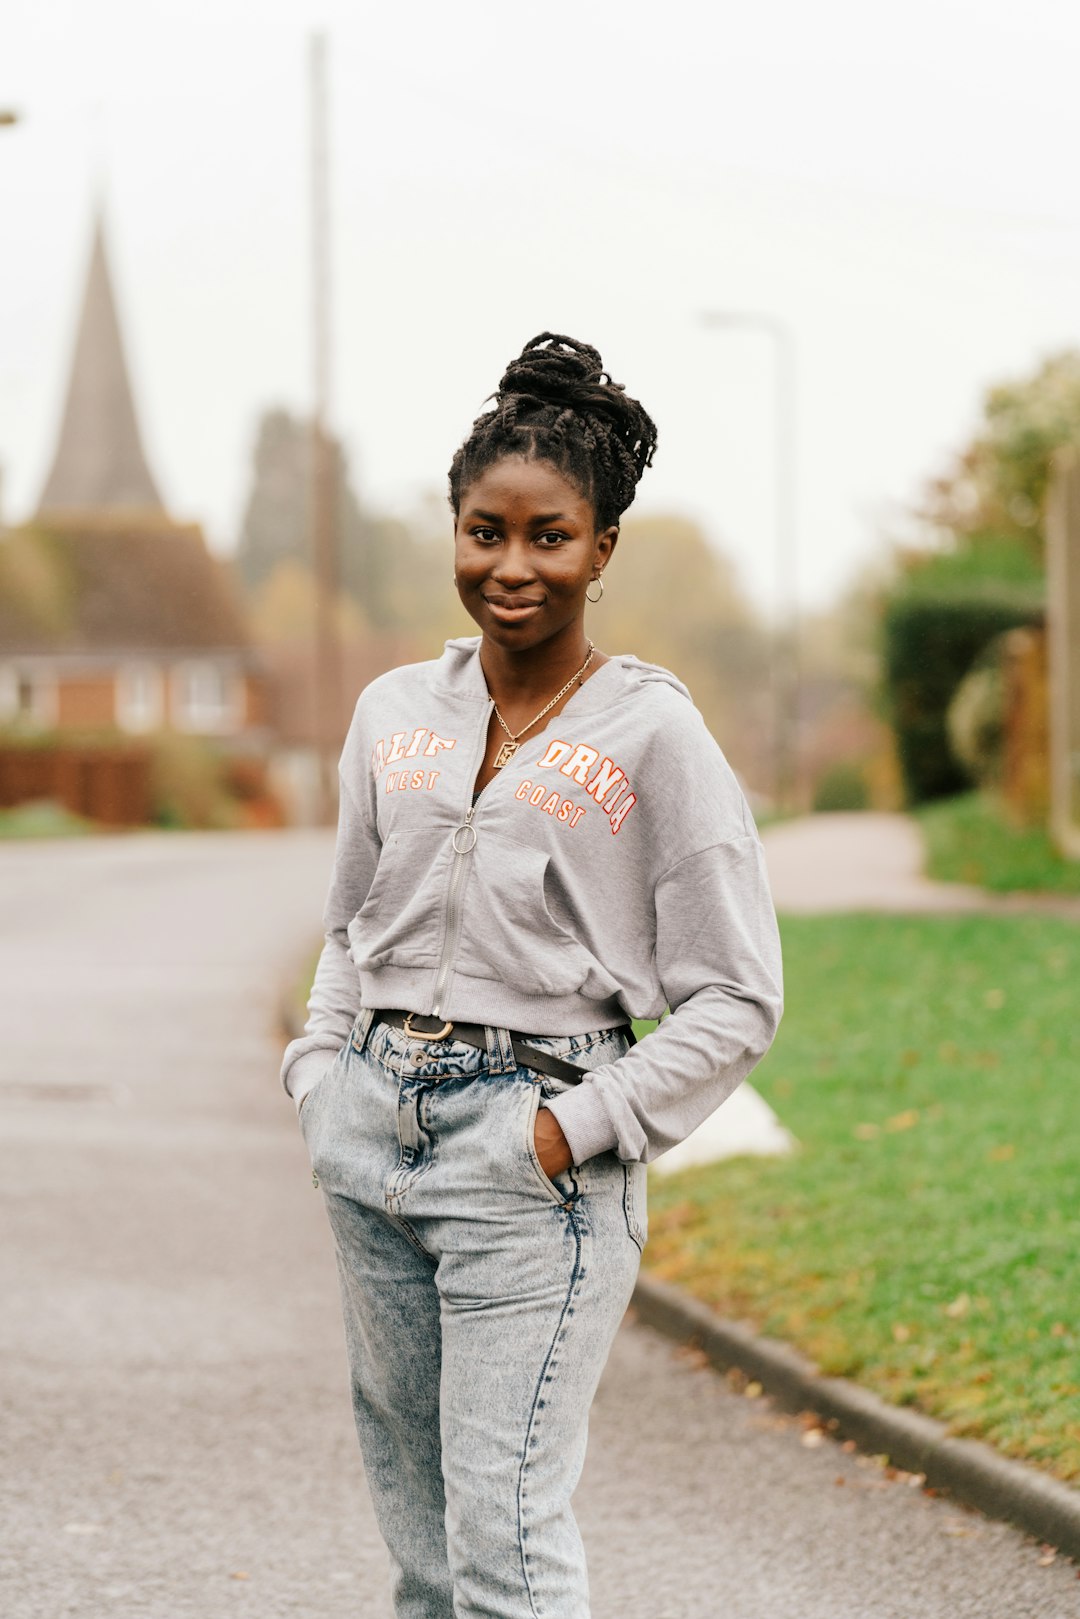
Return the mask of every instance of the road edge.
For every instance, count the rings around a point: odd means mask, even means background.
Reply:
[[[983,1442],[951,1436],[943,1423],[918,1412],[893,1405],[848,1379],[823,1376],[800,1352],[782,1341],[766,1338],[747,1325],[726,1319],[668,1282],[640,1273],[631,1302],[639,1320],[670,1337],[701,1349],[712,1366],[723,1371],[735,1367],[759,1383],[781,1408],[795,1412],[812,1411],[839,1437],[852,1439],[861,1451],[886,1455],[892,1465],[925,1475],[926,1483],[991,1516],[1008,1522],[1075,1559],[1080,1559],[1080,1491],[1019,1461],[1003,1457]]]

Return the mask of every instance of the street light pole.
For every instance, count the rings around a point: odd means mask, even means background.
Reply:
[[[744,328],[764,332],[772,342],[774,359],[774,473],[775,479],[774,608],[776,617],[773,665],[774,753],[774,795],[777,809],[793,809],[797,780],[798,704],[799,700],[796,457],[796,346],[792,330],[776,316],[754,311],[714,310],[702,313],[702,322],[711,327]]]
[[[315,735],[317,744],[319,820],[331,825],[336,816],[336,757],[340,746],[341,690],[341,659],[335,616],[339,563],[337,495],[329,432],[330,390],[330,296],[326,36],[318,33],[310,37],[311,191],[313,412],[311,425],[310,546],[316,581],[315,667]]]

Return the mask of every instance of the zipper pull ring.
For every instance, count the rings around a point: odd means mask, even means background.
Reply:
[[[452,846],[455,853],[460,854],[468,853],[475,847],[477,839],[476,829],[472,824],[476,806],[472,806],[466,813],[464,821],[453,833]]]

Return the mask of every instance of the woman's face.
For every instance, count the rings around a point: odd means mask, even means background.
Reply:
[[[486,638],[509,650],[527,650],[580,628],[584,614],[586,588],[608,562],[619,534],[616,526],[597,534],[592,504],[551,462],[514,455],[501,458],[463,490],[455,534],[455,577],[461,601]]]

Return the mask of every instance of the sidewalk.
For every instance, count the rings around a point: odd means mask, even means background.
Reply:
[[[922,842],[917,825],[907,815],[875,812],[817,814],[775,824],[762,833],[774,901],[779,912],[812,913],[860,910],[931,914],[981,913],[990,914],[1044,914],[1080,921],[1080,897],[1037,893],[993,894],[977,887],[933,881],[922,875]]]

